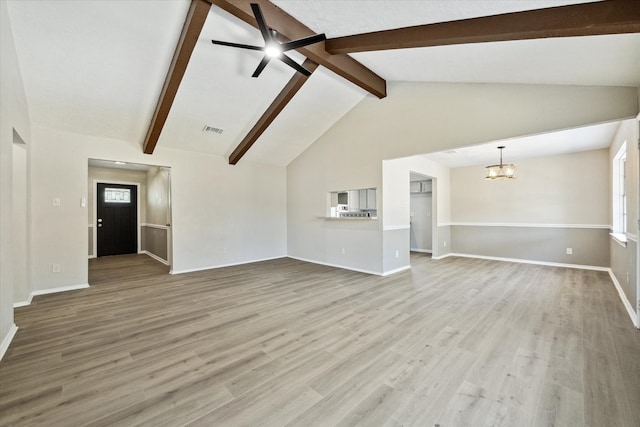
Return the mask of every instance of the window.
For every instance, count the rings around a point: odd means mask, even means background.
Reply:
[[[612,236],[622,243],[626,243],[627,209],[627,201],[625,185],[626,155],[626,141],[625,141],[614,158],[612,167],[613,175],[613,217],[613,225]]]
[[[130,189],[112,188],[105,188],[104,193],[104,201],[107,203],[131,203]]]

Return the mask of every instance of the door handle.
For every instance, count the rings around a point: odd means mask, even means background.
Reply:
[[[98,228],[102,227],[102,224],[99,223],[98,226]]]

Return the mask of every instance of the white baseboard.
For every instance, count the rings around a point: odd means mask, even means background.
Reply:
[[[406,270],[411,269],[411,265],[407,265],[393,270],[386,271],[381,274],[382,276],[386,276],[401,272]]]
[[[234,266],[247,264],[272,260],[284,258],[287,256],[282,254],[282,256],[278,256],[252,260],[238,262],[220,265],[207,266],[190,269],[176,270],[171,269],[170,274],[181,274],[215,269]]]
[[[148,251],[144,250],[142,253],[154,259],[155,260],[160,262],[164,264],[165,265],[169,266],[169,262],[166,260]]]
[[[293,259],[314,264],[322,265],[330,267],[338,268],[368,274],[380,276],[386,275],[384,273],[368,270],[356,268],[335,264],[306,259],[304,258],[296,257],[289,255],[286,257]],[[387,273],[390,274],[392,273]]]
[[[88,259],[93,259],[97,257],[94,255],[88,255]]]
[[[16,302],[13,305],[14,308],[20,307],[27,306],[31,304],[33,298],[33,294],[31,292],[27,300],[26,301]]]
[[[620,297],[633,323],[636,328],[640,329],[640,323],[637,315],[634,310],[632,305],[624,292],[612,269],[608,269],[609,274]]]
[[[8,349],[10,344],[16,333],[18,329],[14,322],[10,327],[8,332],[0,344],[0,360],[2,360],[5,354]]]
[[[14,308],[30,305],[34,296],[63,292],[89,288],[89,284],[76,284],[78,285],[73,285],[48,289],[32,291],[27,301],[18,302],[13,304]]]
[[[54,293],[70,291],[88,288],[91,286],[87,283],[83,284],[71,285],[68,286],[53,288],[41,290],[37,290],[32,292],[32,296],[43,295]]]
[[[448,257],[461,257],[483,259],[499,261],[520,263],[550,266],[568,268],[602,271],[609,271],[608,267],[561,263],[549,262],[533,260],[519,259],[500,257],[484,256],[480,255],[457,253],[450,253],[439,257],[435,257],[432,259],[442,259]]]
[[[411,248],[410,249],[411,252],[426,253],[432,253],[432,250],[423,249]]]

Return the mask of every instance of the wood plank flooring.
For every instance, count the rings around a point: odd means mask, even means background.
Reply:
[[[31,306],[15,309],[18,331],[0,366],[0,425],[93,426],[505,426],[640,426],[640,332],[633,327],[606,272],[458,258],[434,261],[424,254],[411,254],[412,269],[385,278],[286,259],[172,276],[166,267],[143,255],[98,258],[90,261],[90,289],[35,297]]]

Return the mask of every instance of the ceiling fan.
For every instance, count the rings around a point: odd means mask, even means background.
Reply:
[[[307,77],[312,73],[306,69],[288,56],[284,52],[317,43],[327,39],[324,33],[286,42],[280,42],[278,39],[278,33],[273,29],[268,27],[265,20],[259,5],[255,3],[251,3],[250,5],[265,43],[264,47],[215,40],[211,40],[213,44],[233,47],[251,50],[264,51],[264,56],[251,77],[258,77],[263,70],[272,58],[276,58],[298,71]]]

